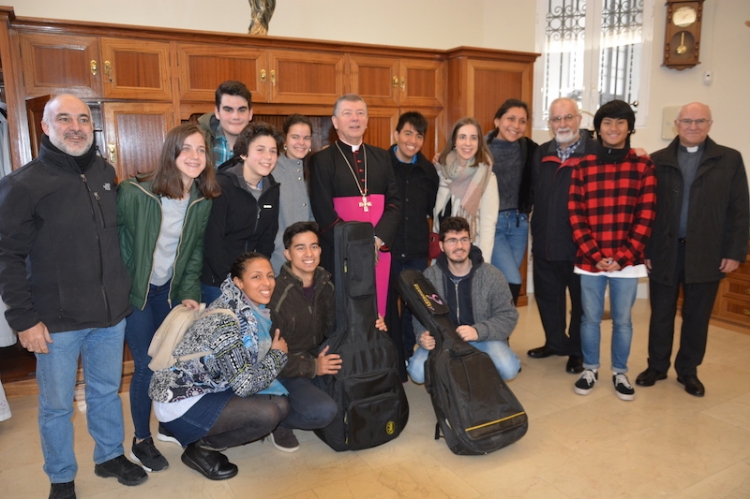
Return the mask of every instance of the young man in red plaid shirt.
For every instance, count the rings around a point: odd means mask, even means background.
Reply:
[[[575,392],[581,395],[589,394],[598,379],[601,330],[600,325],[603,312],[605,291],[608,283],[610,290],[610,303],[613,325],[611,355],[614,389],[621,400],[634,400],[634,390],[626,375],[632,335],[631,310],[636,298],[638,278],[647,276],[643,253],[655,217],[656,191],[656,180],[653,163],[646,157],[639,156],[630,147],[629,137],[634,131],[635,115],[629,105],[623,101],[615,100],[601,106],[593,119],[599,145],[597,153],[582,157],[572,174],[568,207],[574,239],[578,248],[575,263],[575,272],[581,275],[582,302],[584,314],[581,327],[581,335],[584,371],[575,385]]]

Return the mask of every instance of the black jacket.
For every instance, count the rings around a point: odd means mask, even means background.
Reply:
[[[581,157],[596,151],[597,142],[584,131],[580,130],[583,141],[565,162],[561,162],[556,150],[557,142],[552,140],[539,146],[536,151],[533,166],[534,211],[531,218],[532,254],[536,257],[549,261],[574,261],[577,249],[573,239],[568,210],[568,202],[572,169]]]
[[[404,260],[427,258],[429,229],[428,218],[432,216],[439,183],[436,167],[420,153],[417,154],[417,161],[413,164],[404,163],[399,160],[392,147],[389,151],[402,205],[401,214],[401,223],[398,228],[391,250],[392,256],[397,259]]]
[[[244,181],[237,173],[238,169],[233,167],[220,171],[217,175],[217,180],[221,187],[221,195],[214,199],[205,234],[204,261],[201,282],[210,286],[220,286],[229,273],[233,262],[244,252],[255,251],[270,257],[274,250],[274,242],[278,227],[279,195],[279,185],[271,175],[265,177],[263,190],[258,200],[242,186]]]
[[[73,157],[43,143],[39,157],[0,180],[0,294],[9,307],[6,316],[11,327],[21,332],[42,321],[51,333],[90,328],[110,327],[120,322],[131,310],[129,295],[131,281],[120,254],[116,207],[116,182],[114,169],[97,155],[93,155],[89,164],[81,170]]]
[[[750,218],[746,173],[742,158],[738,151],[718,145],[710,137],[705,140],[705,149],[690,190],[685,260],[685,283],[713,282],[725,276],[719,270],[721,260],[725,258],[744,262],[747,254]],[[678,247],[679,220],[683,193],[683,181],[677,158],[679,138],[675,139],[668,147],[654,153],[651,157],[656,166],[657,188],[656,218],[653,223],[652,235],[646,247],[645,256],[652,261],[651,279],[665,285],[673,285]]]
[[[307,377],[311,378],[316,377],[318,348],[333,330],[335,325],[335,298],[334,287],[330,280],[331,275],[321,267],[317,268],[313,279],[314,297],[312,303],[306,299],[302,291],[302,281],[291,271],[289,261],[282,266],[276,281],[276,286],[269,305],[273,324],[271,331],[279,329],[288,346],[288,361],[279,376],[286,377]]]

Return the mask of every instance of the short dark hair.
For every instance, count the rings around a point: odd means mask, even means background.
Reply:
[[[621,100],[613,100],[602,105],[597,111],[594,117],[594,128],[597,134],[597,140],[602,144],[602,139],[599,133],[601,124],[604,118],[623,119],[627,120],[629,133],[626,142],[626,147],[629,147],[630,141],[630,136],[635,132],[635,114],[631,107],[628,103]]]
[[[448,232],[460,232],[465,231],[470,234],[470,227],[468,222],[465,218],[461,217],[448,217],[440,222],[439,237],[440,241],[444,241],[445,235]]]
[[[289,133],[289,129],[293,126],[298,124],[302,124],[306,125],[310,128],[310,132],[313,133],[313,128],[311,120],[306,116],[296,113],[289,116],[283,121],[282,130],[285,137]]]
[[[159,161],[153,174],[144,178],[152,180],[151,189],[154,194],[172,199],[180,199],[184,194],[184,185],[181,174],[176,165],[176,160],[182,152],[182,148],[187,138],[195,134],[202,135],[206,148],[206,166],[199,176],[195,179],[195,183],[202,195],[208,199],[219,197],[221,190],[217,181],[213,164],[213,155],[208,146],[209,142],[205,134],[196,124],[186,123],[174,127],[168,132],[161,151]]]
[[[235,278],[242,279],[242,276],[249,262],[260,258],[270,262],[270,260],[267,256],[257,252],[245,252],[240,255],[233,263],[230,272],[230,276],[232,279]]]
[[[221,105],[222,95],[229,95],[242,97],[246,99],[248,103],[248,108],[252,109],[251,93],[245,84],[239,81],[233,80],[229,80],[220,84],[216,90],[215,95],[215,104],[218,109]]]
[[[241,131],[236,140],[233,149],[235,164],[241,161],[241,156],[247,156],[251,144],[259,137],[264,136],[270,136],[276,141],[277,151],[280,155],[284,143],[284,139],[275,127],[265,122],[251,122]]]
[[[283,244],[285,249],[289,249],[295,236],[302,233],[309,232],[314,232],[319,239],[319,227],[317,223],[312,221],[300,221],[293,224],[286,228],[282,237]]]
[[[428,128],[428,121],[422,114],[416,111],[409,111],[404,113],[400,116],[395,131],[400,132],[407,123],[412,125],[413,128],[421,135],[425,136]]]

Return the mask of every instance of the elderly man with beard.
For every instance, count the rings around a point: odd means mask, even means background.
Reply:
[[[138,485],[147,479],[145,470],[124,458],[122,441],[124,437],[123,414],[118,391],[121,379],[125,318],[131,311],[129,300],[130,278],[121,258],[116,219],[115,170],[100,157],[92,146],[94,133],[89,106],[73,95],[59,95],[45,106],[42,123],[43,135],[40,157],[0,180],[0,293],[8,308],[6,316],[24,348],[36,355],[37,364],[36,377],[39,388],[39,423],[45,470],[51,482],[50,499],[75,499],[74,479],[77,472],[72,421],[74,392],[80,356],[86,382],[87,426],[95,442],[93,456],[97,476],[117,478],[123,485]]]
[[[534,290],[535,297],[545,334],[545,345],[529,350],[528,355],[533,358],[544,358],[554,355],[569,356],[565,371],[572,374],[583,372],[580,331],[583,312],[581,298],[580,276],[574,273],[574,264],[577,248],[572,236],[572,230],[568,214],[568,202],[571,174],[575,165],[584,156],[596,150],[596,142],[586,133],[580,133],[581,115],[576,102],[568,98],[558,98],[550,104],[549,125],[554,135],[554,139],[540,146],[536,151],[533,166],[534,209],[531,220]],[[566,290],[570,295],[572,312],[566,334],[567,316],[567,301]]]

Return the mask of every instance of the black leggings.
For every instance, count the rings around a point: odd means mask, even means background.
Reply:
[[[226,404],[213,426],[199,442],[200,446],[208,449],[219,450],[248,443],[258,439],[268,434],[276,428],[279,423],[287,417],[290,407],[287,397],[268,395],[253,395],[248,397],[232,396]]]

